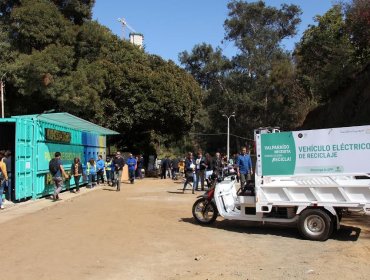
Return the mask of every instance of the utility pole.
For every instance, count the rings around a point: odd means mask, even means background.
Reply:
[[[1,106],[2,118],[4,118],[4,89],[5,85],[3,81],[3,79],[7,73],[4,73],[1,78],[0,80],[0,84],[1,98]]]
[[[231,117],[235,117],[235,112],[232,113],[232,114],[228,116],[225,114],[221,115],[227,118],[227,159],[229,162],[230,157],[229,159],[229,144],[230,128],[230,119]]]

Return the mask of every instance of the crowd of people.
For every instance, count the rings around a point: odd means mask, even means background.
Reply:
[[[144,167],[144,160],[141,155],[135,156],[130,153],[125,160],[121,153],[117,152],[114,156],[107,157],[105,161],[100,154],[97,159],[89,158],[84,171],[80,158],[75,158],[71,164],[69,175],[65,170],[61,161],[62,153],[56,152],[54,157],[49,163],[49,168],[54,184],[54,192],[52,197],[54,201],[59,199],[59,194],[63,187],[64,180],[73,178],[75,186],[74,192],[80,192],[81,177],[87,178],[87,188],[93,188],[100,184],[108,184],[109,186],[116,187],[116,191],[120,191],[123,166],[127,163],[130,182],[133,184],[136,178],[143,179],[142,171]],[[229,159],[217,152],[213,157],[208,152],[204,155],[200,148],[195,155],[189,151],[184,158],[176,157],[172,159],[168,156],[162,159],[159,167],[161,179],[170,178],[174,180],[180,179],[184,179],[183,193],[188,185],[192,185],[192,193],[198,190],[205,190],[205,184],[208,188],[210,181],[209,179],[212,174],[222,174],[226,168],[233,168],[236,172],[237,178],[243,184],[250,179],[253,172],[251,158],[245,147],[243,147],[240,154],[235,154]],[[2,201],[2,196],[5,188],[9,188],[12,176],[11,151],[0,151],[0,209],[4,208]]]
[[[252,162],[249,152],[246,147],[242,147],[240,155],[238,152],[228,159],[226,156],[222,156],[218,151],[213,157],[208,152],[203,156],[203,152],[200,148],[195,155],[191,152],[188,152],[185,158],[174,158],[172,159],[168,156],[162,159],[160,163],[161,179],[171,178],[175,180],[179,178],[184,178],[183,192],[185,192],[187,186],[192,184],[192,193],[198,190],[200,185],[200,190],[204,191],[206,184],[209,188],[210,180],[210,176],[213,174],[222,175],[225,171],[230,169],[234,170],[238,181],[243,185],[249,180],[250,180],[253,173]]]
[[[127,164],[129,173],[129,181],[133,184],[136,177],[140,179],[143,177],[142,170],[144,162],[143,157],[139,154],[136,158],[130,153],[126,160],[123,158],[121,152],[116,152],[115,156],[106,158],[104,161],[102,155],[99,155],[97,160],[90,158],[87,163],[85,173],[84,172],[82,164],[79,158],[74,158],[70,170],[70,174],[66,173],[61,160],[62,155],[60,152],[56,152],[54,158],[49,163],[49,168],[54,184],[53,200],[55,201],[59,199],[59,194],[63,187],[63,181],[66,179],[74,179],[75,189],[73,192],[80,193],[80,187],[81,177],[86,176],[87,180],[87,188],[93,188],[100,184],[105,184],[106,182],[109,186],[116,187],[116,191],[120,191],[122,174],[124,165]]]

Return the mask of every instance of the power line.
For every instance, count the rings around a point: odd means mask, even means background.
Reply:
[[[225,135],[228,133],[188,133],[193,135],[208,136],[212,136]],[[233,134],[228,134],[235,137],[240,138],[245,140],[254,141],[254,139],[252,139],[240,136]]]

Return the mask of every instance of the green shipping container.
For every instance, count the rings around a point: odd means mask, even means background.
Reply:
[[[46,114],[19,116],[14,116],[10,118],[0,119],[0,150],[10,150],[12,153],[12,165],[10,177],[11,187],[7,194],[9,200],[17,201],[31,198],[35,199],[52,194],[54,189],[49,169],[49,160],[54,157],[54,153],[58,151],[62,153],[62,160],[64,168],[68,173],[75,157],[79,157],[85,170],[86,162],[91,158],[97,159],[98,155],[106,156],[106,136],[119,133],[94,124],[67,113],[55,113],[51,114]],[[74,180],[66,181],[65,188],[74,186]],[[85,183],[87,178],[81,178],[81,183]]]

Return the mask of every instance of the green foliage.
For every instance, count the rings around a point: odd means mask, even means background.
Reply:
[[[125,41],[121,40],[105,27],[91,20],[91,11],[94,1],[75,1],[22,0],[22,1],[3,1],[0,5],[0,45],[2,70],[9,73],[6,88],[6,115],[37,113],[53,108],[59,111],[65,111],[121,132],[123,136],[115,139],[119,145],[141,150],[145,147],[149,150],[154,148],[157,139],[162,139],[162,143],[179,140],[190,130],[196,113],[200,106],[200,87],[191,76],[172,62],[165,61],[159,57],[147,54],[139,48]]]
[[[11,27],[10,34],[12,35],[11,39],[13,40],[16,47],[20,52],[31,53],[33,49],[41,50],[50,44],[56,43],[65,44],[71,41],[71,37],[73,37],[73,33],[71,29],[71,25],[61,14],[55,5],[46,0],[24,0],[21,5],[13,8],[10,18],[11,18]]]
[[[31,95],[36,92],[40,93],[40,97],[45,96],[55,98],[59,93],[53,93],[53,86],[55,82],[58,82],[59,77],[62,77],[67,74],[72,70],[74,58],[73,57],[74,53],[72,47],[56,45],[50,45],[41,51],[34,50],[30,55],[26,54],[20,54],[14,64],[8,66],[8,68],[13,75],[13,85],[19,89],[18,92],[23,95]]]
[[[92,16],[92,9],[95,3],[95,0],[52,0],[62,13],[63,15],[74,23],[80,25],[84,23],[86,21],[90,20]]]
[[[228,4],[229,12],[229,18],[225,20],[226,39],[234,42],[241,52],[239,59],[237,59],[238,64],[249,72],[250,75],[266,75],[270,68],[270,62],[275,52],[279,49],[281,41],[286,38],[291,37],[295,35],[297,26],[300,22],[301,9],[294,5],[282,5],[280,10],[273,7],[267,7],[263,1],[254,2],[250,3],[238,0],[233,0]]]
[[[14,6],[16,6],[20,4],[21,0],[1,0],[0,3],[0,12],[1,20],[2,22],[6,22],[9,20],[9,16]]]
[[[268,109],[269,118],[274,126],[279,126],[285,129],[293,129],[297,127],[297,125],[302,124],[306,116],[310,110],[312,101],[300,85],[297,79],[297,74],[294,66],[288,56],[286,58],[273,63],[269,80],[268,96],[270,97],[269,102],[267,107]]]
[[[370,60],[370,2],[366,0],[352,0],[351,3],[346,6],[346,20],[347,30],[350,34],[351,41],[352,41],[356,48],[357,57],[361,62],[367,64]]]
[[[293,56],[282,48],[281,40],[295,35],[301,12],[300,8],[294,5],[282,5],[280,9],[269,7],[262,1],[249,3],[245,1],[233,0],[228,3],[229,15],[224,24],[226,32],[225,39],[232,41],[240,52],[229,60],[224,58],[220,50],[214,51],[208,44],[196,45],[190,54],[186,52],[180,53],[180,60],[187,71],[191,73],[203,87],[203,105],[206,112],[199,112],[192,132],[219,133],[226,132],[226,119],[223,115],[235,112],[237,120],[230,125],[231,133],[247,138],[252,138],[251,131],[258,126],[278,126],[284,129],[293,129],[301,126],[309,113],[317,107],[321,108],[321,119],[330,120],[334,126],[340,125],[337,120],[345,124],[358,124],[360,120],[368,119],[369,111],[357,112],[363,108],[362,102],[356,101],[365,99],[367,95],[362,93],[356,83],[361,80],[362,85],[368,72],[370,57],[370,17],[369,0],[352,0],[345,5],[334,5],[325,15],[315,17],[316,24],[308,27],[296,48]],[[333,116],[327,117],[324,113],[327,108],[331,108],[331,114],[337,105],[330,104],[344,104],[349,111],[344,118]],[[206,143],[210,144],[209,150],[225,146],[225,137],[212,136],[207,139]],[[231,147],[245,144],[245,140],[241,138],[231,137]],[[357,96],[349,97],[347,88],[352,88]],[[204,145],[204,139],[195,138],[199,144]],[[309,115],[312,123],[316,113]],[[346,100],[351,100],[351,104],[346,104]],[[347,116],[353,116],[354,122]],[[331,126],[326,122],[325,126]]]
[[[4,69],[5,65],[6,65],[12,61],[12,52],[11,45],[10,41],[8,37],[8,33],[7,29],[5,25],[0,24],[0,54],[1,52],[0,61],[0,69]],[[1,71],[0,73],[1,75]]]
[[[214,50],[212,46],[208,44],[203,43],[195,46],[190,54],[186,51],[179,54],[179,58],[180,62],[184,65],[186,71],[193,75],[193,76],[204,89],[209,89],[211,85],[217,78],[219,76],[231,67],[230,63],[226,57],[222,55],[221,49]]]
[[[231,147],[239,147],[253,138],[253,129],[262,126],[280,126],[286,128],[290,128],[302,122],[308,110],[310,100],[300,86],[298,82],[295,69],[290,54],[285,52],[280,46],[282,40],[295,35],[301,12],[296,5],[282,5],[281,9],[266,6],[263,1],[252,3],[241,1],[232,1],[228,4],[229,12],[229,17],[225,20],[226,40],[233,41],[240,52],[229,60],[223,56],[220,48],[214,51],[212,47],[206,44],[196,45],[190,54],[186,52],[180,53],[180,61],[201,85],[203,89],[203,105],[206,112],[200,112],[196,118],[199,122],[195,123],[193,132],[225,133],[227,129],[227,120],[223,114],[229,115],[235,111],[236,118],[230,120],[231,133],[242,137],[231,137]],[[207,150],[214,151],[225,146],[226,135],[221,135],[197,140],[203,146],[208,145]]]
[[[89,21],[84,24],[79,29],[76,40],[76,56],[82,59],[85,59],[91,62],[95,60],[100,57],[104,57],[108,56],[110,51],[112,51],[110,44],[113,43],[118,44],[117,39],[111,33],[108,28],[105,27],[94,21]]]
[[[328,11],[325,15],[316,17],[317,26],[310,26],[305,32],[295,51],[295,57],[297,61],[299,74],[306,91],[311,93],[318,103],[326,102],[343,87],[347,83],[347,79],[352,73],[356,71],[356,65],[354,62],[355,49],[346,30],[346,25],[341,6],[337,5]]]

